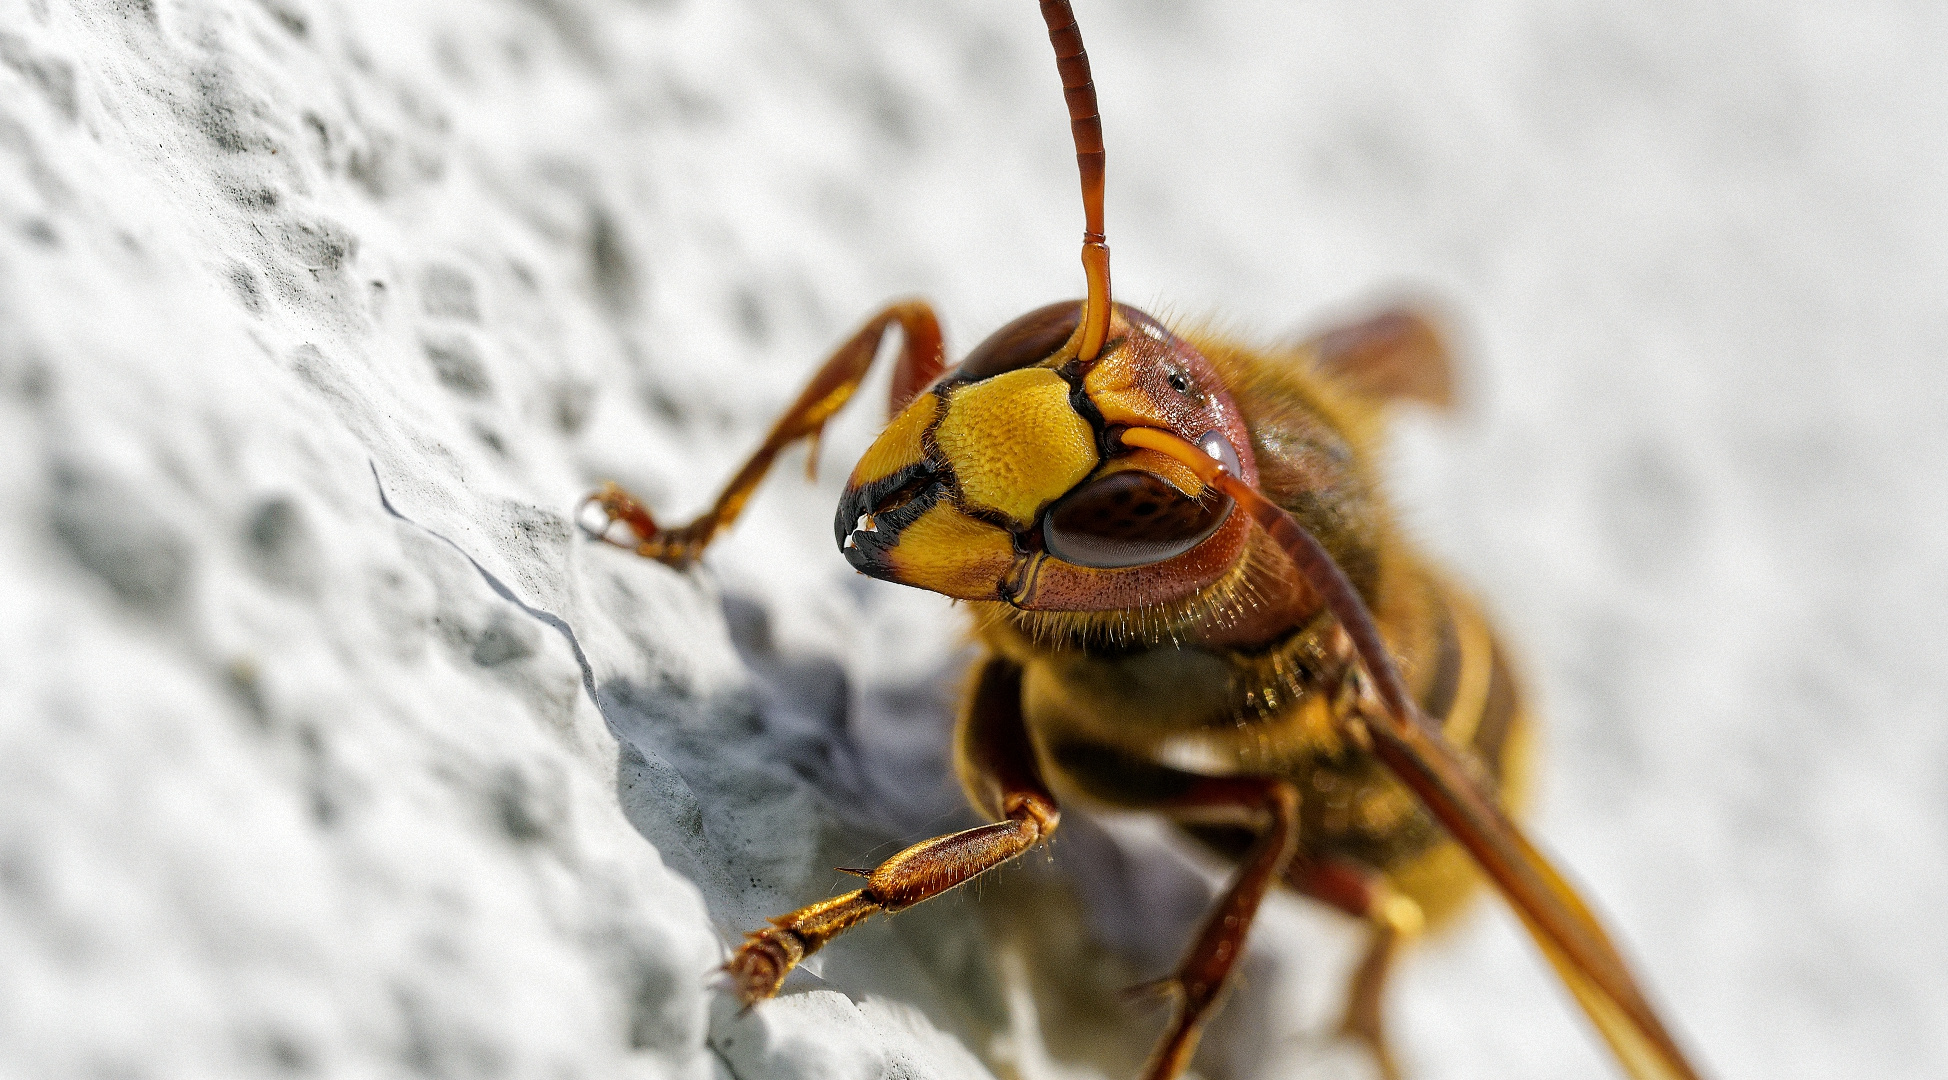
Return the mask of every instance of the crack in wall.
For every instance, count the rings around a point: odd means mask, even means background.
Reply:
[[[391,516],[447,545],[464,558],[482,578],[493,592],[531,617],[556,630],[567,642],[578,665],[585,694],[611,731],[620,737],[615,725],[597,694],[592,666],[573,629],[563,618],[545,610],[530,605],[456,542],[436,531],[404,515],[391,503],[375,463],[368,458],[382,508]]]

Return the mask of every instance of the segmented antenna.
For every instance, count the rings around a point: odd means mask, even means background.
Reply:
[[[1111,308],[1109,261],[1103,219],[1105,156],[1099,109],[1089,64],[1078,26],[1068,0],[1041,0],[1040,6],[1058,62],[1071,121],[1072,136],[1076,147],[1086,219],[1081,255],[1087,279],[1087,293],[1078,358],[1084,361],[1096,358],[1108,331]]]

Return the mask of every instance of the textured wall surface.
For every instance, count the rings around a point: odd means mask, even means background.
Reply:
[[[1126,1075],[1153,1018],[1111,1005],[1111,989],[1166,965],[1210,873],[1138,823],[1069,821],[1052,858],[856,934],[778,1001],[741,1016],[710,983],[736,933],[842,883],[834,873],[966,820],[940,759],[965,645],[950,604],[855,577],[830,548],[832,493],[877,420],[860,408],[827,434],[824,481],[807,486],[795,454],[704,569],[681,575],[580,541],[569,515],[595,480],[619,478],[675,519],[702,505],[827,349],[889,297],[929,295],[961,349],[1021,310],[1076,292],[1079,209],[1054,70],[1033,4],[654,0],[0,0],[0,880],[0,1074],[35,1078],[269,1076],[895,1078]],[[1722,1076],[1936,1076],[1948,1069],[1948,943],[1930,901],[1948,887],[1948,557],[1948,301],[1948,24],[1933,4],[1135,3],[1079,3],[1105,105],[1117,287],[1124,300],[1276,337],[1403,288],[1439,299],[1463,331],[1467,404],[1453,419],[1407,418],[1395,448],[1399,496],[1416,531],[1491,598],[1551,717],[1536,830],[1600,899],[1701,1056]],[[1603,1058],[1503,911],[1489,905],[1406,964],[1394,1003],[1406,1058],[1420,1077],[1594,1075]],[[1323,1033],[1350,938],[1335,918],[1275,900],[1201,1068],[1225,1080],[1349,1074]]]

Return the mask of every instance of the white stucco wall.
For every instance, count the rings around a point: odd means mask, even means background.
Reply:
[[[877,418],[860,409],[829,433],[818,487],[794,456],[703,570],[685,576],[580,542],[568,514],[596,479],[619,478],[677,518],[703,504],[828,348],[888,297],[929,295],[960,349],[1024,309],[1076,292],[1079,208],[1053,67],[1033,4],[420,0],[0,0],[0,874],[0,1074],[25,1076],[969,1077],[986,1066],[1068,1076],[1035,1041],[1000,1037],[1034,1009],[980,953],[1027,903],[1092,959],[1073,979],[1092,986],[1170,955],[1198,879],[1138,829],[1117,845],[1078,819],[1054,860],[849,938],[786,998],[741,1017],[709,981],[735,933],[839,884],[830,873],[962,820],[938,761],[962,631],[945,601],[855,578],[830,548],[833,490]],[[1410,418],[1397,441],[1398,493],[1417,532],[1491,599],[1550,716],[1536,830],[1600,899],[1701,1056],[1719,1076],[1935,1076],[1948,1066],[1948,949],[1932,909],[1947,854],[1946,406],[1948,21],[1931,5],[1081,3],[1104,101],[1118,294],[1161,313],[1222,314],[1246,334],[1283,335],[1402,289],[1438,300],[1463,330],[1467,405],[1454,419]],[[1505,914],[1491,906],[1406,964],[1394,1005],[1416,1077],[1590,1075],[1604,1060]],[[1283,900],[1254,939],[1251,975],[1203,1065],[1222,1077],[1302,1077],[1347,1068],[1320,1039],[1345,928]]]

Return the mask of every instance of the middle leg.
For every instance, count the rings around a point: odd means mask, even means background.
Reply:
[[[1143,1080],[1175,1080],[1190,1063],[1205,1023],[1216,1009],[1266,891],[1284,874],[1296,851],[1299,802],[1298,790],[1288,781],[1267,777],[1211,777],[1198,779],[1186,791],[1157,808],[1179,817],[1202,820],[1244,820],[1261,828],[1232,883],[1206,916],[1175,975],[1164,984],[1175,1000],[1172,1019],[1143,1073]]]

